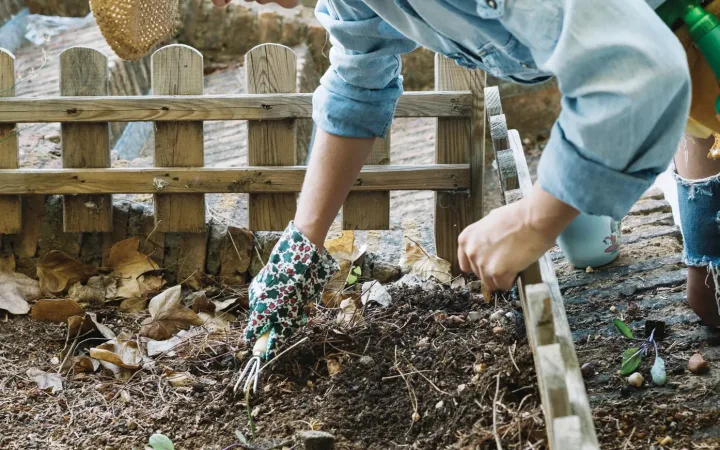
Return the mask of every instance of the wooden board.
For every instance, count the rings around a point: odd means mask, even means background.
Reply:
[[[182,95],[203,94],[203,59],[201,54],[193,48],[183,45],[170,45],[160,49],[152,55],[151,65],[152,69],[152,92],[161,95]],[[204,167],[203,123],[195,121],[172,122],[155,122],[155,140],[154,167]],[[192,194],[171,196],[156,194],[154,198],[155,216],[158,232],[182,232],[199,233],[205,231],[205,195]]]
[[[459,234],[471,223],[474,215],[472,207],[473,203],[468,193],[444,193],[437,192],[435,200],[434,228],[437,256],[451,262],[453,275],[460,273],[457,251]],[[470,151],[472,143],[472,118],[438,118],[437,122],[435,160],[436,164],[470,164]],[[454,61],[436,54],[435,63],[435,90],[460,89],[470,89],[470,84],[466,69],[461,68]]]
[[[155,91],[151,96],[95,97],[79,97],[72,100],[54,97],[0,99],[0,123],[94,122],[179,121],[241,120],[271,120],[293,118],[310,118],[312,114],[312,93],[260,94],[195,95],[179,97],[160,95]],[[407,92],[400,97],[394,117],[471,117],[473,97],[469,91],[429,91],[425,92]]]
[[[161,192],[169,194],[210,193],[284,193],[299,192],[305,175],[306,167],[302,166],[286,167],[249,167],[233,169],[209,168],[160,168],[70,169],[30,169],[0,170],[0,192],[8,194],[62,194],[113,193],[144,194]],[[389,166],[365,166],[351,188],[352,191],[424,190],[436,190],[467,191],[470,185],[470,172],[468,164],[451,165]]]
[[[390,192],[364,192],[362,193],[350,193],[343,205],[342,214],[343,229],[350,230],[388,230],[390,225]],[[391,135],[389,129],[385,139],[376,139],[366,164],[375,165],[390,165],[390,147]]]
[[[546,254],[537,262],[521,273],[517,283],[528,333],[528,339],[533,352],[548,433],[550,448],[557,450],[575,449],[590,450],[599,449],[591,412],[562,298],[550,257]],[[493,140],[496,157],[503,156],[502,168],[498,160],[498,172],[501,180],[513,180],[517,188],[505,192],[505,199],[508,204],[531,194],[532,182],[519,134],[516,130],[502,130],[506,121],[498,116],[503,113],[497,88],[489,88],[484,91],[489,110],[497,114],[487,119],[495,126]],[[508,149],[503,148],[506,141]]]
[[[22,228],[22,212],[21,201],[19,197],[2,195],[0,199],[0,235],[20,233]],[[18,167],[18,140],[16,124],[11,123],[0,124],[0,169],[14,169]],[[0,48],[0,97],[11,97],[15,95],[15,59],[13,54]]]
[[[296,89],[296,79],[297,65],[296,56],[290,48],[276,44],[263,44],[252,49],[246,54],[245,63],[248,94],[273,94],[294,93]],[[285,119],[273,121],[249,121],[248,126],[248,160],[250,166],[291,166],[297,164],[296,141],[296,119]],[[296,209],[296,193],[288,194],[251,194],[249,200],[249,228],[254,231],[283,231],[294,217]]]
[[[100,51],[83,47],[73,47],[62,52],[60,56],[60,95],[65,96],[100,96],[108,94],[108,76],[107,58]],[[108,123],[62,123],[62,160],[64,168],[107,168],[111,166]],[[63,232],[108,232],[112,230],[112,197],[108,195],[79,195],[63,197]]]

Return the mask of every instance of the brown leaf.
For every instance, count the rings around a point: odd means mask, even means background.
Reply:
[[[191,306],[192,310],[196,313],[205,312],[210,313],[214,313],[216,310],[216,305],[212,301],[207,298],[205,291],[199,291],[188,296],[188,297],[192,297],[192,301]],[[186,299],[186,305],[187,303],[187,298]]]
[[[138,297],[144,294],[148,290],[147,281],[142,281],[145,286],[141,287],[138,278],[145,273],[156,270],[160,267],[147,255],[138,251],[139,243],[138,238],[134,237],[117,243],[111,248],[108,260],[108,267],[112,269],[112,276],[118,279],[118,288],[116,296],[122,298],[129,298]]]
[[[48,373],[36,368],[29,368],[26,373],[29,379],[35,382],[40,390],[46,390],[54,394],[62,390],[63,388],[63,380],[60,375],[52,373]]]
[[[136,342],[130,339],[128,335],[122,334],[115,338],[94,348],[90,348],[90,357],[97,359],[103,367],[110,369],[116,374],[121,371],[117,369],[123,369],[136,370],[141,367],[142,357]]]
[[[224,329],[229,327],[229,325],[237,320],[237,317],[231,314],[223,312],[210,313],[206,312],[201,312],[197,314],[203,322],[203,326],[210,331],[214,331]]]
[[[421,278],[427,280],[431,278],[435,278],[441,283],[450,283],[452,278],[451,273],[451,263],[434,255],[430,255],[418,244],[412,241],[408,241],[405,248],[405,253],[401,259],[400,264],[403,269],[411,274],[415,274]]]
[[[37,274],[40,282],[40,286],[43,292],[54,294],[60,294],[77,282],[85,282],[91,277],[97,274],[97,268],[83,264],[64,253],[59,251],[53,250],[46,255],[37,265]]]
[[[339,374],[343,370],[343,366],[342,365],[337,359],[332,358],[327,360],[327,364],[328,372],[331,377],[333,377]]]
[[[94,276],[89,279],[85,285],[78,282],[71,286],[68,292],[68,295],[79,302],[93,303],[98,304],[104,304],[107,297],[112,298],[114,295],[113,291],[116,291],[116,282],[112,277]],[[110,290],[110,296],[107,295]]]
[[[96,359],[90,357],[86,355],[81,355],[67,360],[61,369],[63,373],[68,373],[71,371],[75,373],[91,373],[97,371],[100,365],[100,361]]]
[[[143,297],[137,297],[135,298],[131,298],[125,299],[121,302],[119,306],[119,310],[124,313],[131,314],[135,314],[143,311],[147,308],[148,300]]]
[[[347,283],[347,279],[354,264],[366,251],[366,246],[359,247],[355,245],[355,237],[354,232],[350,230],[345,230],[339,238],[326,241],[324,245],[326,249],[337,262],[340,269],[325,286],[322,299],[323,305],[330,308],[338,307],[346,296],[342,295]]]
[[[109,339],[113,339],[117,336],[111,329],[97,321],[97,316],[93,313],[87,313],[83,316],[72,316],[67,319],[68,327],[68,340],[73,340],[78,336],[84,336],[92,334],[97,334]]]
[[[348,297],[343,299],[339,306],[340,310],[335,322],[342,326],[349,328],[360,324],[363,322],[362,311],[357,306],[356,298]]]
[[[12,314],[26,314],[31,310],[28,301],[34,300],[40,297],[42,293],[40,289],[38,281],[32,279],[22,274],[4,271],[0,271],[0,310],[4,310]]]
[[[193,325],[198,326],[203,324],[203,320],[194,312],[181,303],[181,288],[179,285],[171,288],[154,297],[150,302],[149,306],[149,310],[151,317],[145,320],[141,329],[140,334],[156,340],[161,340],[168,339],[173,335],[180,330],[188,328]]]
[[[37,301],[33,306],[31,312],[31,316],[33,320],[57,323],[63,323],[73,316],[83,316],[84,312],[83,308],[74,300],[70,299],[47,299]]]
[[[157,271],[153,271],[144,274],[138,277],[138,283],[140,287],[141,293],[144,296],[157,295],[165,284],[165,280],[163,279],[162,275],[156,273]]]

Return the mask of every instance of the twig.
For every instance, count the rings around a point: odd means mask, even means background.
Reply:
[[[634,426],[630,434],[626,440],[623,447],[624,450],[628,448],[628,445],[630,445],[630,441],[634,434],[636,430],[636,426],[635,428]]]
[[[511,347],[508,347],[509,354],[512,362],[515,368],[517,369],[518,373],[522,373],[521,372],[515,361],[514,356],[514,352],[516,349],[516,347],[517,341],[515,341],[512,347],[512,349],[511,351]]]
[[[395,346],[395,362],[394,369],[399,373],[403,380],[406,384],[411,405],[413,409],[413,416],[419,414],[418,409],[417,398],[413,389],[409,382],[404,373],[400,370],[397,357],[397,346]],[[414,417],[411,420],[411,426],[407,433],[412,429],[412,424],[414,424]]]
[[[258,370],[258,375],[265,369],[279,358],[294,348],[298,346],[309,339],[308,337],[304,337],[304,338],[300,340],[296,343],[292,345],[277,355]]]
[[[493,433],[496,443],[497,449],[502,450],[501,440],[500,439],[497,428],[497,422],[496,418],[497,412],[497,407],[496,407],[498,399],[500,379],[500,373],[496,377],[496,387],[493,404],[493,411],[492,415],[493,419]]]

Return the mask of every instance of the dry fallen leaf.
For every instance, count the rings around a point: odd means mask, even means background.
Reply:
[[[83,264],[60,251],[53,250],[37,263],[37,274],[40,282],[40,286],[43,292],[54,294],[60,294],[77,282],[85,282],[91,277],[97,274],[97,268]]]
[[[358,309],[354,298],[349,297],[344,299],[343,299],[339,306],[340,310],[336,319],[336,323],[347,328],[361,324],[363,320],[362,314],[360,309]]]
[[[46,299],[44,300],[38,300],[33,306],[31,312],[31,316],[33,320],[40,321],[58,323],[63,323],[73,316],[84,316],[84,309],[74,300],[68,299]]]
[[[417,275],[421,278],[427,280],[431,278],[437,279],[441,283],[450,283],[452,278],[451,273],[451,263],[436,256],[428,254],[420,245],[412,241],[408,241],[405,248],[405,253],[401,259],[400,264],[403,269],[411,274]]]
[[[203,326],[210,331],[214,331],[222,329],[228,328],[230,324],[236,321],[237,317],[231,314],[223,312],[210,313],[206,312],[201,312],[197,314],[203,322]]]
[[[67,360],[61,369],[63,373],[68,373],[71,371],[75,373],[84,373],[89,372],[91,373],[97,371],[100,365],[100,361],[96,359],[90,357],[86,355],[81,355]]]
[[[454,278],[451,283],[451,287],[452,289],[465,288],[466,286],[466,281],[464,277],[463,276],[459,276],[459,277]]]
[[[369,302],[374,302],[379,304],[384,307],[388,307],[392,300],[392,299],[386,288],[376,281],[364,282],[362,288],[362,304],[365,305]]]
[[[343,368],[342,364],[336,359],[332,358],[327,360],[327,362],[328,374],[332,377],[333,377],[342,372]]]
[[[85,285],[79,282],[72,285],[68,292],[68,296],[79,302],[93,303],[98,304],[104,304],[105,300],[113,298],[117,291],[116,281],[114,278],[102,276],[94,276],[89,279]]]
[[[181,287],[177,285],[157,295],[150,301],[149,310],[151,317],[145,320],[141,329],[140,334],[156,340],[161,340],[168,339],[180,330],[188,328],[193,325],[198,326],[203,324],[203,320],[194,312],[181,303]]]
[[[131,314],[135,314],[143,311],[147,308],[148,300],[142,297],[137,297],[133,298],[124,299],[119,306],[119,310],[124,313]]]
[[[40,297],[42,293],[40,289],[38,281],[32,279],[22,274],[0,270],[0,310],[4,310],[12,314],[26,314],[31,310],[28,301],[34,300]]]
[[[184,304],[190,306],[192,310],[196,313],[204,312],[213,313],[216,311],[216,305],[212,301],[207,298],[205,291],[199,291],[189,294],[183,301]]]
[[[326,249],[339,265],[340,269],[331,279],[326,285],[323,294],[323,305],[330,307],[337,307],[341,302],[343,298],[342,293],[346,286],[348,276],[355,262],[366,252],[366,245],[359,247],[355,245],[355,236],[353,231],[345,230],[339,238],[326,241],[324,245]]]
[[[149,290],[148,284],[154,287],[157,283],[157,279],[152,277],[152,283],[147,280],[143,280],[143,287],[137,279],[142,275],[159,268],[155,262],[147,255],[138,251],[139,244],[139,240],[135,237],[117,243],[111,248],[107,266],[112,269],[112,276],[118,279],[118,287],[116,296],[122,298],[132,298],[141,296]]]
[[[129,336],[123,333],[115,338],[94,348],[90,348],[90,356],[100,361],[102,366],[112,371],[118,379],[127,379],[129,372],[141,368],[142,356],[139,350],[137,342],[131,340]]]
[[[155,295],[160,292],[160,291],[165,284],[165,280],[163,279],[162,275],[158,274],[159,271],[153,271],[144,274],[138,277],[138,285],[140,286],[141,294],[145,296]]]
[[[87,313],[83,316],[72,316],[67,319],[68,327],[68,340],[73,340],[79,336],[87,336],[91,334],[98,334],[107,339],[113,339],[117,336],[111,329],[97,321],[97,316],[93,313]]]
[[[36,383],[41,390],[47,390],[54,394],[62,390],[63,388],[63,380],[60,375],[53,373],[48,373],[36,368],[31,368],[26,371],[28,378]]]

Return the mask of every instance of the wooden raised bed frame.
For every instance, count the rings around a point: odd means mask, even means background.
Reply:
[[[312,116],[312,93],[296,93],[296,56],[288,47],[264,43],[246,54],[247,95],[203,95],[203,56],[189,46],[169,45],[152,54],[152,95],[141,97],[109,97],[107,57],[93,49],[74,46],[60,55],[61,98],[15,98],[14,56],[0,48],[0,234],[21,234],[24,226],[22,195],[63,195],[63,231],[75,233],[112,233],[112,194],[154,194],[156,231],[192,235],[206,231],[205,193],[249,193],[250,230],[257,231],[280,231],[294,215],[297,195],[306,172],[296,157],[296,119]],[[389,190],[436,190],[434,231],[438,256],[450,261],[457,274],[457,236],[466,226],[483,217],[484,123],[480,118],[486,105],[505,202],[517,201],[531,189],[530,177],[517,131],[507,131],[497,88],[485,89],[482,73],[465,70],[440,55],[435,62],[436,92],[407,92],[399,100],[395,117],[437,117],[435,164],[420,166],[390,165],[390,139],[378,140],[343,209],[344,229],[389,229]],[[572,450],[599,448],[563,305],[551,261],[546,256],[520,275],[518,285],[535,360],[551,448]],[[248,120],[248,168],[204,168],[203,120]],[[154,167],[139,169],[111,169],[108,122],[151,121],[155,123]],[[62,122],[62,170],[18,169],[17,123]]]

